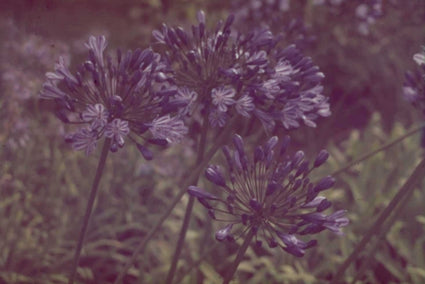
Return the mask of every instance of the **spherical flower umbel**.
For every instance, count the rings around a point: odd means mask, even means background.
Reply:
[[[239,115],[246,117],[253,115],[259,119],[267,130],[271,130],[278,121],[286,128],[294,128],[299,127],[301,121],[314,128],[316,118],[330,116],[328,99],[323,96],[321,82],[324,76],[314,64],[311,59],[302,55],[295,45],[291,45],[284,48],[279,47],[279,37],[275,36],[267,29],[257,30],[248,34],[237,33],[231,29],[234,17],[230,15],[225,22],[219,22],[214,29],[207,29],[204,14],[201,10],[198,14],[198,25],[192,27],[192,31],[188,32],[180,27],[173,28],[163,24],[161,31],[154,31],[153,35],[157,42],[165,48],[165,52],[173,71],[174,77],[174,82],[182,91],[176,101],[180,102],[185,98],[191,104],[190,108],[191,112],[185,111],[185,114],[192,114],[203,119],[208,119],[210,124],[215,127],[223,127],[230,118]]]
[[[216,232],[216,239],[220,241],[226,240],[231,241],[253,229],[257,244],[261,244],[265,240],[271,248],[279,246],[287,252],[298,257],[302,257],[307,249],[317,244],[316,240],[302,241],[299,236],[315,234],[327,229],[337,234],[342,234],[341,227],[345,226],[350,222],[345,216],[346,210],[339,210],[329,214],[322,213],[332,205],[327,199],[319,194],[334,185],[334,179],[328,175],[317,182],[310,181],[309,175],[313,169],[319,167],[326,162],[329,155],[324,149],[318,154],[312,166],[305,158],[303,151],[298,151],[291,157],[285,156],[285,152],[289,142],[289,137],[285,137],[278,148],[279,141],[277,137],[272,137],[262,146],[257,146],[250,158],[245,151],[242,138],[236,134],[233,139],[234,145],[234,150],[227,146],[222,148],[228,164],[224,167],[212,164],[206,169],[205,176],[216,188],[217,195],[196,186],[190,186],[188,190],[189,194],[197,198],[202,205],[208,209],[209,216],[213,219],[227,223],[224,227]]]
[[[115,58],[104,54],[107,44],[105,37],[101,36],[97,37],[91,36],[86,46],[89,52],[88,60],[74,73],[69,70],[61,57],[55,67],[55,72],[46,73],[47,79],[40,93],[40,98],[54,100],[57,105],[56,114],[62,121],[80,126],[76,132],[68,136],[66,140],[72,144],[74,149],[84,151],[88,155],[95,149],[98,141],[104,137],[111,139],[111,151],[115,151],[124,146],[126,140],[134,141],[141,152],[146,159],[152,159],[152,152],[146,147],[147,143],[162,145],[180,140],[187,130],[182,120],[172,114],[178,112],[178,106],[185,106],[185,101],[178,104],[170,102],[177,93],[177,88],[167,79],[168,67],[161,59],[159,55],[148,49],[131,51],[124,54],[118,51]]]

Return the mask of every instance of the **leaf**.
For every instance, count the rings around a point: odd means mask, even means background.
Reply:
[[[205,262],[200,265],[200,269],[206,278],[206,282],[204,283],[219,284],[222,282],[222,278],[214,269],[211,265]]]

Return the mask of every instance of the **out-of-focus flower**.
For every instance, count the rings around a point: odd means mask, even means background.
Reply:
[[[229,240],[242,236],[250,230],[254,231],[257,244],[266,241],[270,247],[279,246],[289,253],[299,257],[303,256],[307,249],[317,244],[316,240],[303,241],[298,238],[301,236],[315,234],[327,229],[337,234],[342,234],[341,229],[350,222],[345,216],[345,210],[340,210],[330,214],[322,213],[332,205],[327,199],[318,194],[334,186],[334,179],[328,175],[317,182],[311,182],[309,178],[311,171],[325,163],[329,155],[324,149],[318,154],[311,167],[302,150],[297,152],[291,157],[285,156],[286,149],[289,143],[289,137],[285,137],[281,144],[280,149],[276,149],[279,141],[277,137],[272,137],[262,146],[258,146],[254,151],[252,157],[247,156],[244,147],[242,138],[236,134],[233,139],[234,145],[234,151],[228,147],[222,148],[227,161],[227,166],[210,165],[206,170],[205,177],[217,187],[214,194],[196,186],[189,186],[188,193],[196,198],[207,209],[210,217],[215,220],[227,223],[224,227],[216,232],[216,239],[220,241]]]
[[[361,34],[366,35],[370,34],[369,33],[369,29],[370,25],[374,24],[377,18],[381,17],[383,15],[382,4],[382,0],[369,0],[371,1],[366,1],[357,6],[355,13],[360,22],[358,25],[358,30]]]
[[[310,32],[310,27],[304,23],[303,19],[299,15],[296,11],[301,1],[279,0],[269,0],[265,1],[255,0],[232,0],[232,10],[235,15],[235,25],[243,31],[247,31],[259,28],[268,28],[277,33],[282,37],[282,41],[286,44],[296,44],[298,48],[303,48],[310,44],[316,39]]]
[[[424,52],[416,54],[413,56],[413,60],[420,66],[425,65],[425,49],[424,47]]]
[[[177,88],[170,84],[167,76],[168,68],[157,54],[148,49],[131,51],[124,54],[118,51],[115,59],[104,53],[107,45],[105,37],[101,36],[97,37],[91,36],[86,46],[89,51],[89,59],[74,73],[69,70],[62,57],[55,66],[55,72],[50,72],[46,74],[47,79],[40,93],[40,98],[54,100],[57,104],[56,114],[63,122],[75,124],[82,126],[75,133],[67,137],[67,141],[73,144],[74,149],[83,150],[88,156],[96,147],[97,141],[104,137],[111,138],[111,151],[115,151],[124,146],[126,139],[134,141],[141,152],[146,159],[152,159],[152,154],[146,146],[147,143],[162,145],[180,140],[187,130],[182,121],[170,115],[178,111],[178,105],[169,103],[177,92]]]
[[[27,142],[31,141],[34,129],[33,110],[33,105],[32,101],[37,98],[37,94],[43,84],[43,78],[39,75],[44,73],[53,65],[55,60],[59,55],[68,53],[68,46],[64,43],[58,40],[47,39],[40,36],[28,33],[20,28],[11,18],[5,17],[0,19],[0,32],[3,36],[0,51],[0,85],[2,90],[2,94],[0,98],[1,111],[0,116],[0,128],[3,132],[0,138],[1,142],[14,150],[26,146]],[[51,128],[46,128],[43,132],[44,136],[52,134]],[[55,130],[56,134],[59,127],[56,124]],[[68,61],[68,56],[64,58]]]
[[[268,131],[275,126],[277,121],[287,128],[299,127],[301,122],[313,127],[317,118],[321,116],[325,117],[330,115],[328,99],[322,95],[322,89],[321,82],[324,76],[308,57],[304,56],[293,44],[283,49],[276,46],[281,37],[274,36],[268,29],[257,30],[248,34],[234,33],[231,29],[234,17],[230,15],[225,22],[219,22],[214,30],[209,30],[206,26],[204,14],[201,10],[198,14],[198,25],[192,27],[192,33],[187,32],[181,27],[173,28],[163,24],[161,31],[154,31],[153,35],[157,42],[165,47],[167,57],[174,72],[174,83],[179,87],[179,94],[174,102],[179,103],[183,101],[190,102],[190,107],[183,112],[187,114],[195,112],[194,116],[209,120],[212,126],[223,127],[231,116],[240,115],[247,117],[254,114],[262,123]]]
[[[383,15],[383,9],[382,0],[321,0],[314,0],[312,3],[317,6],[326,5],[335,13],[342,15],[346,15],[350,13],[354,14],[357,22],[357,29],[360,34],[364,35],[368,35],[370,32],[370,26],[374,24],[378,18]]]
[[[342,4],[346,1],[348,0],[313,0],[312,3],[314,5],[324,5],[326,4],[334,6],[338,6]]]
[[[421,109],[425,114],[425,47],[423,47],[423,51],[414,55],[413,59],[417,64],[418,66],[415,71],[407,71],[405,75],[405,81],[403,87],[403,91],[402,93],[405,100],[411,103],[415,106]]]

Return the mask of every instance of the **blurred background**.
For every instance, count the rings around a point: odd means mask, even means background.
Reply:
[[[389,141],[403,135],[407,130],[423,121],[422,113],[403,100],[402,91],[405,71],[415,69],[416,65],[412,58],[425,44],[425,0],[363,0],[254,0],[205,1],[163,0],[84,0],[47,1],[1,0],[0,8],[0,283],[66,283],[89,190],[100,153],[87,157],[82,153],[72,151],[63,138],[68,129],[51,113],[52,105],[37,100],[46,72],[51,71],[61,55],[73,68],[84,60],[87,54],[84,44],[90,35],[105,35],[109,43],[108,51],[145,48],[152,44],[152,31],[160,28],[163,22],[188,28],[196,21],[196,11],[205,10],[209,27],[232,13],[236,16],[234,29],[244,32],[265,27],[282,36],[284,44],[295,44],[311,57],[325,75],[324,90],[331,103],[332,116],[318,121],[318,127],[278,132],[293,136],[293,150],[302,149],[311,157],[324,147],[331,153],[331,159],[318,176],[332,173],[351,161]],[[112,283],[128,257],[166,209],[178,190],[178,182],[194,159],[193,145],[189,140],[156,154],[157,158],[148,164],[132,146],[109,157],[78,272],[81,283]],[[238,272],[239,283],[326,283],[370,227],[377,216],[403,184],[422,154],[418,134],[338,175],[336,188],[327,194],[337,209],[347,208],[351,224],[345,230],[345,237],[336,237],[328,233],[319,236],[319,246],[298,260],[280,250],[258,249],[249,250]],[[366,249],[358,261],[347,270],[344,281],[349,283],[357,277],[361,283],[425,283],[425,191],[420,186],[386,235]],[[177,275],[181,283],[220,283],[219,277],[233,259],[237,244],[222,244],[190,273],[186,270],[199,256],[204,247],[209,247],[215,243],[213,230],[209,236],[202,229],[210,226],[204,217],[203,208],[196,204],[194,220],[191,225]],[[126,276],[125,283],[160,283],[167,271],[185,208],[186,197],[179,204]],[[363,269],[361,264],[367,261],[369,268]],[[372,254],[367,252],[373,247],[377,248]]]

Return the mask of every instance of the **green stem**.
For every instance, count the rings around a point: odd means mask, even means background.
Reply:
[[[216,246],[214,245],[210,246],[211,242],[211,236],[213,235],[213,231],[212,222],[209,221],[211,220],[210,216],[206,216],[207,221],[204,223],[202,240],[199,242],[198,247],[199,255],[203,256],[206,249],[209,248]],[[197,267],[196,273],[194,277],[194,282],[199,283],[203,277],[203,274],[201,270]],[[175,281],[176,283],[180,283],[180,281]],[[207,215],[205,211],[204,210],[204,214]]]
[[[99,162],[97,168],[95,176],[90,193],[88,201],[87,200],[86,210],[78,241],[77,247],[75,251],[74,257],[74,261],[68,282],[68,284],[73,284],[76,274],[81,253],[82,248],[89,223],[93,207],[96,197],[98,188],[100,181],[106,162],[109,151],[111,140],[107,138],[104,142]]]
[[[217,138],[216,142],[212,148],[205,154],[203,161],[193,168],[191,168],[189,172],[191,173],[187,179],[183,183],[180,191],[176,196],[169,206],[164,214],[160,217],[158,221],[155,225],[149,232],[144,240],[135,248],[131,257],[126,263],[123,269],[116,279],[114,284],[122,283],[123,278],[127,272],[131,267],[136,260],[137,256],[144,251],[147,245],[174,209],[175,207],[180,201],[183,196],[187,191],[187,187],[195,182],[198,178],[201,172],[206,166],[216,152],[225,141],[228,135],[230,130],[236,122],[238,120],[234,119],[228,123]]]
[[[254,230],[250,229],[248,234],[246,236],[242,245],[238,251],[238,253],[231,267],[223,281],[223,284],[228,284],[232,279],[238,267],[244,256],[246,251],[254,236],[255,235]]]
[[[173,257],[169,271],[165,283],[171,284],[173,280],[181,252],[184,245],[184,242],[189,225],[193,209],[195,198],[190,195],[185,214],[179,237]],[[196,164],[198,164],[202,161],[205,150],[206,142],[207,130],[207,126],[208,122],[207,120],[206,124],[204,120],[204,124],[202,127],[202,131],[198,151],[197,157]],[[196,179],[195,183],[196,185],[197,181]]]
[[[384,145],[366,154],[351,162],[342,168],[332,173],[331,175],[335,177],[348,169],[353,166],[365,160],[382,151],[386,150],[396,144],[400,142],[410,136],[418,132],[425,127],[425,124],[418,125],[420,126],[415,127],[400,137],[395,139]]]
[[[173,280],[177,266],[178,261],[183,247],[185,238],[189,225],[195,199],[193,196],[189,196],[189,200],[187,205],[185,214],[182,226],[180,232],[178,240],[170,267],[168,273],[165,284],[166,283],[171,284]]]
[[[349,266],[358,256],[364,249],[373,236],[379,232],[383,224],[388,217],[393,211],[399,202],[420,182],[425,174],[425,159],[423,159],[417,166],[414,171],[399,191],[393,198],[378,218],[371,227],[368,232],[364,235],[362,240],[358,244],[350,255],[339,268],[336,274],[331,283],[331,284],[335,284],[340,283],[340,278],[344,275],[345,271]]]

